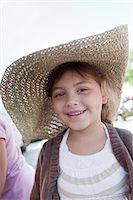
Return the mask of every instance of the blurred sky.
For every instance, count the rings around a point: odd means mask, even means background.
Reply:
[[[19,58],[34,51],[42,49],[47,47],[52,46],[82,37],[84,37],[111,29],[119,25],[124,24],[128,24],[129,32],[129,43],[130,49],[133,49],[133,1],[119,1],[115,0],[109,1],[88,1],[48,1],[23,1],[18,0],[16,1],[11,1],[1,0],[0,5],[1,16],[0,37],[0,66],[1,64],[0,73],[0,77],[1,77],[6,67],[14,61]]]

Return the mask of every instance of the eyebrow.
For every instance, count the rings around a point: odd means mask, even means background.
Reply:
[[[88,81],[79,81],[81,82],[77,82],[77,83],[73,85],[76,86],[86,83],[91,83]],[[65,89],[62,87],[53,87],[53,91],[56,90],[61,89]]]

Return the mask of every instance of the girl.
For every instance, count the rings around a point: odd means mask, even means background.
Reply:
[[[57,194],[59,195],[60,199],[66,200],[73,199],[101,199],[113,199],[120,200],[129,199],[129,194],[130,190],[129,185],[129,173],[133,174],[133,170],[129,171],[128,172],[127,167],[131,168],[130,164],[133,164],[130,160],[131,156],[129,152],[123,153],[125,146],[120,144],[122,142],[118,136],[118,132],[125,134],[127,133],[129,149],[133,153],[132,142],[132,136],[127,131],[117,130],[111,125],[111,113],[109,113],[108,118],[100,113],[105,112],[108,103],[118,99],[117,95],[113,94],[114,92],[109,86],[104,75],[97,67],[84,62],[69,62],[58,66],[53,71],[48,77],[47,94],[52,100],[53,109],[57,118],[58,117],[69,128],[59,135],[45,144],[41,151],[36,172],[36,177],[31,196],[31,199],[47,199],[46,196],[50,199],[58,199]],[[126,161],[123,160],[128,159],[128,164],[126,167]],[[53,191],[50,197],[51,186]],[[41,189],[39,189],[39,185],[41,182]],[[115,108],[111,111],[115,113]],[[127,158],[123,158],[126,154]]]
[[[121,92],[123,76],[127,65],[128,55],[128,46],[127,27],[122,25],[104,33],[77,40],[61,45],[39,51],[22,58],[15,62],[9,67],[4,76],[2,82],[2,95],[4,104],[19,128],[22,132],[25,139],[30,140],[30,135],[38,137],[43,133],[45,138],[54,137],[45,143],[40,153],[38,160],[34,184],[31,195],[31,200],[73,200],[71,199],[81,200],[85,199],[89,200],[120,200],[133,199],[133,137],[128,131],[112,127],[113,121],[119,104]],[[9,76],[12,80],[9,86]],[[14,84],[14,89],[10,86]],[[20,113],[24,116],[20,118]],[[10,95],[12,100],[10,103]],[[29,131],[28,135],[25,133]],[[56,134],[58,136],[52,137]]]
[[[34,172],[33,168],[28,165],[25,160],[21,152],[19,147],[17,146],[13,137],[13,130],[8,118],[6,117],[4,113],[0,113],[0,200],[28,200],[30,197],[31,190],[33,186],[34,178]]]

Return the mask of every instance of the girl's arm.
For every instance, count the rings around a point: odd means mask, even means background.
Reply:
[[[7,157],[6,148],[6,144],[5,140],[6,139],[0,138],[0,197],[3,191],[6,179],[7,165]]]

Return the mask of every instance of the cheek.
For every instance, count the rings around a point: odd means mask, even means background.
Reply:
[[[57,107],[56,103],[54,102],[52,102],[52,108],[55,113],[56,113]]]
[[[55,114],[58,114],[60,112],[61,108],[61,104],[58,102],[54,102],[53,100],[52,105],[52,107]]]

